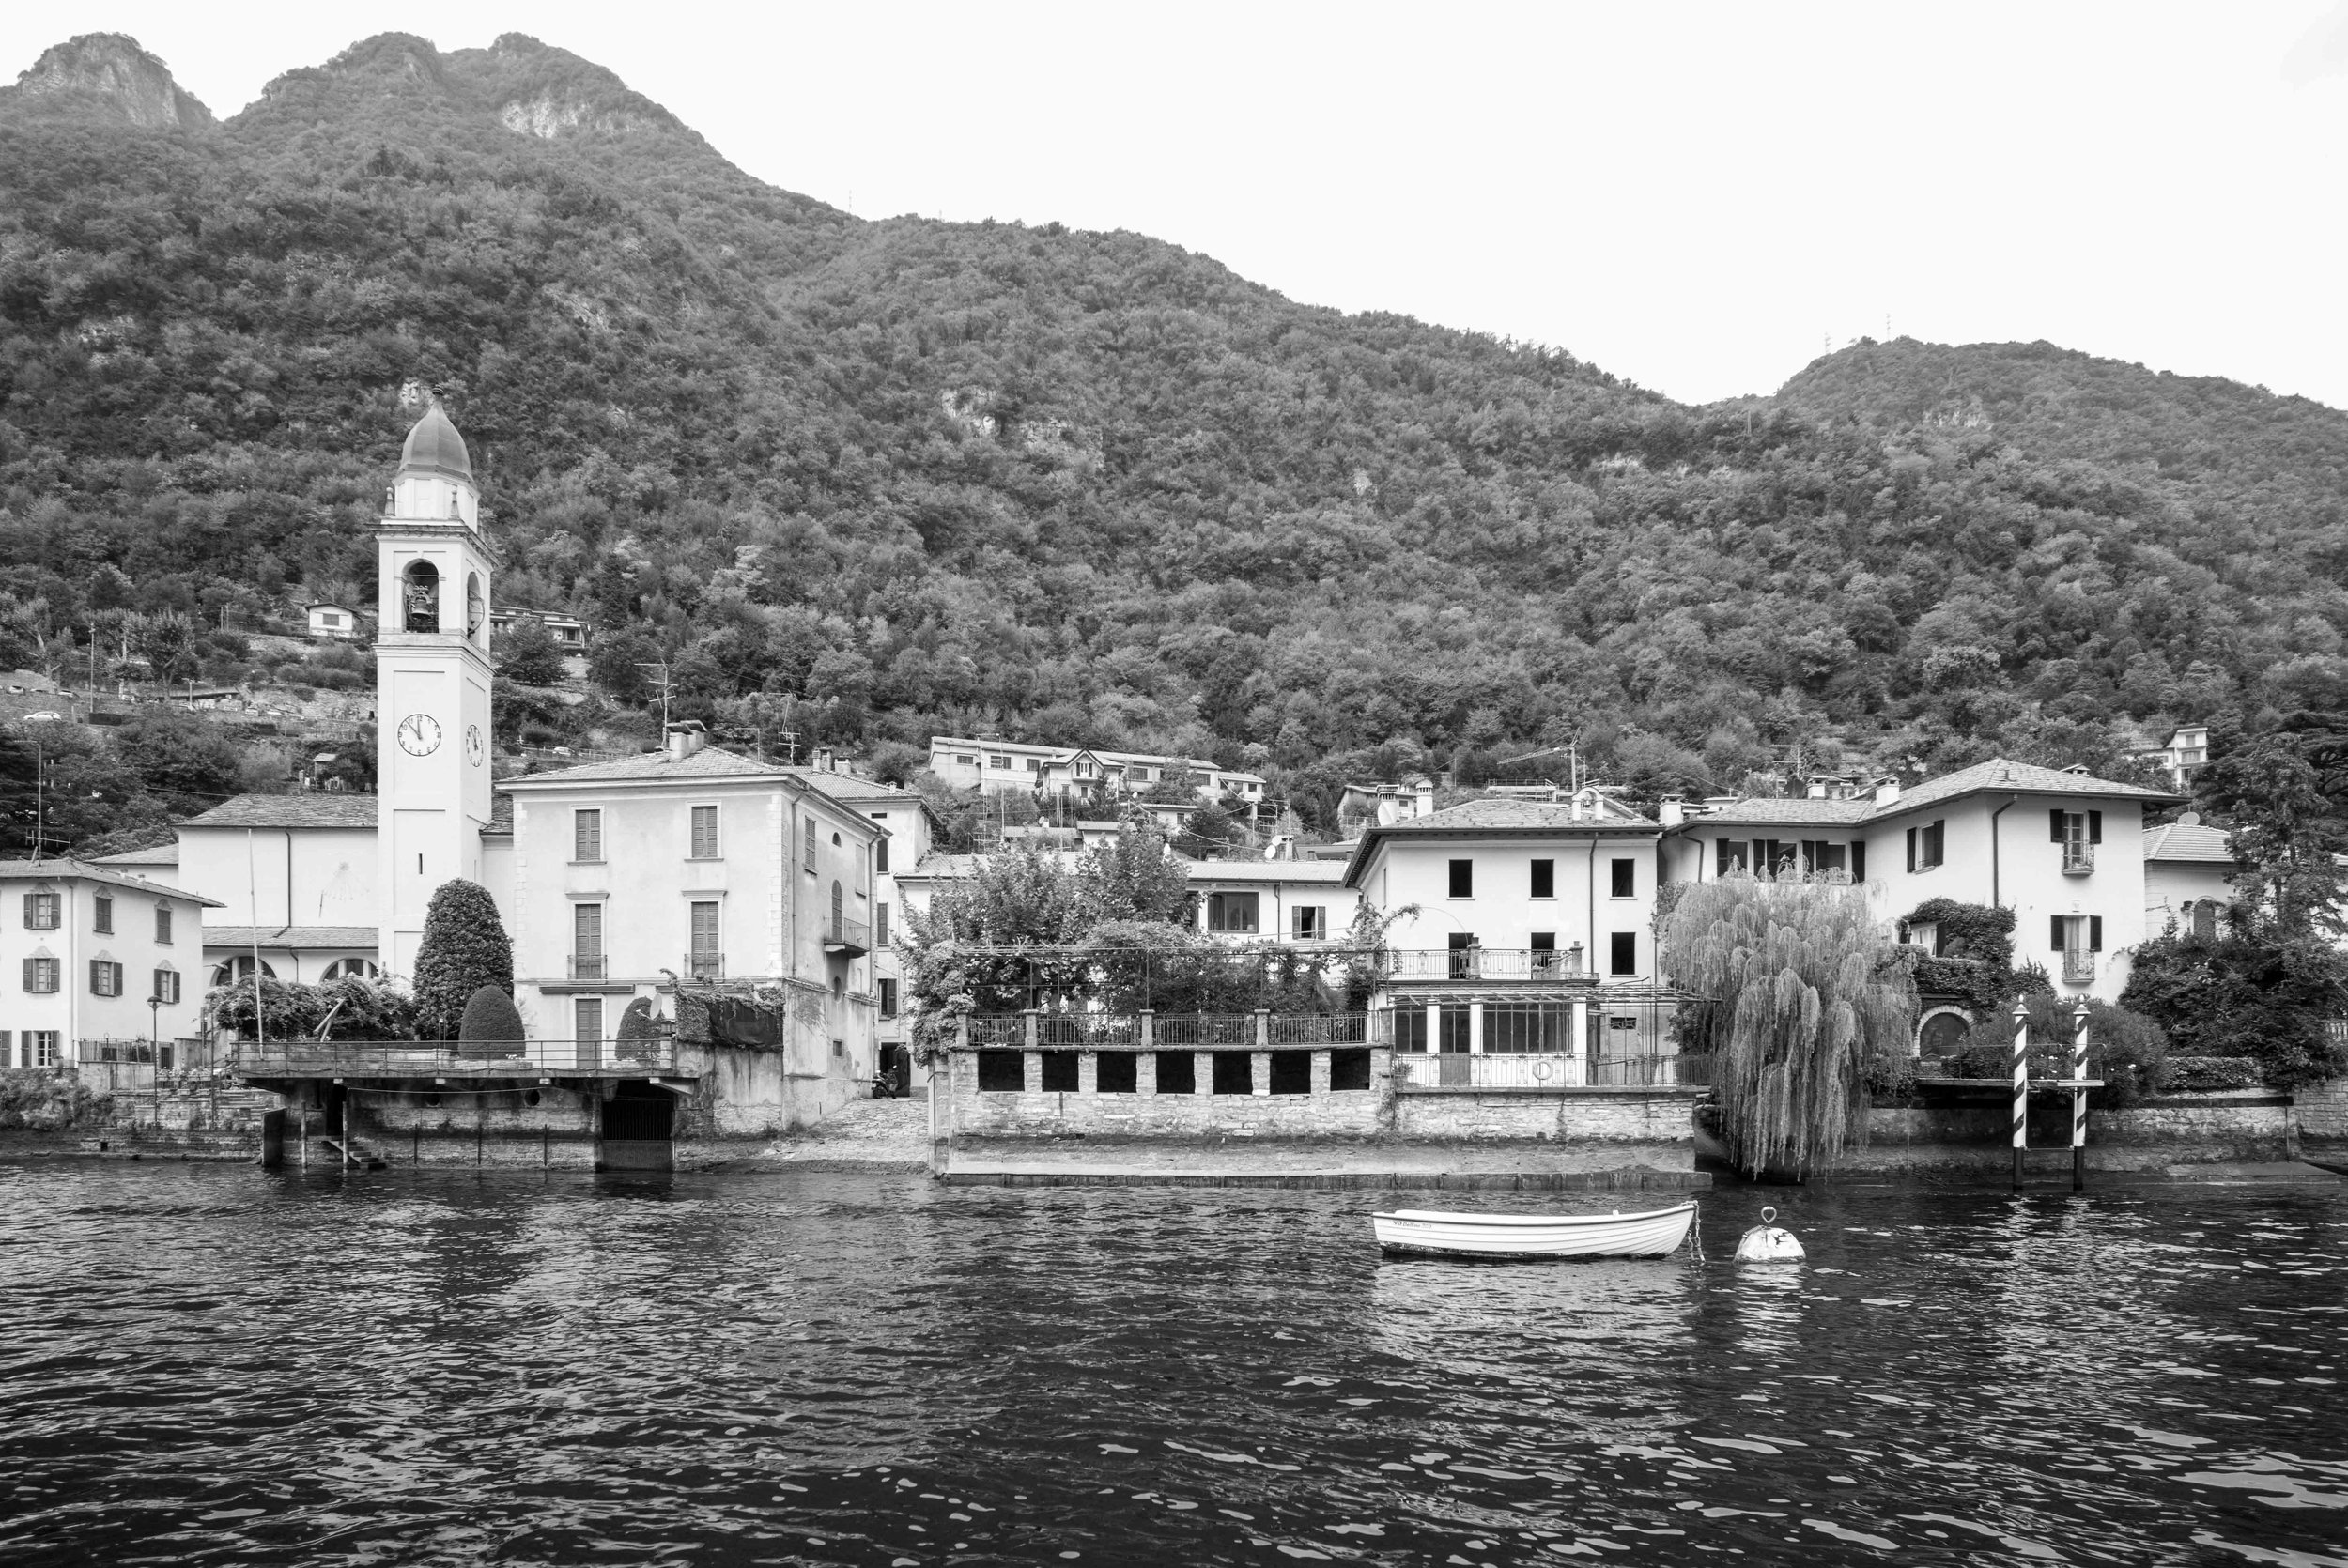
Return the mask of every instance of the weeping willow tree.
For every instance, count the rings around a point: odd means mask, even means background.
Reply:
[[[1871,916],[1862,888],[1805,880],[1736,877],[1687,886],[1671,912],[1662,935],[1661,962],[1679,986],[1702,999],[1689,1004],[1682,1028],[1713,1055],[1713,1094],[1723,1141],[1738,1166],[1756,1176],[1770,1168],[1799,1175],[1831,1162],[1862,1123],[1864,1087],[1871,1057],[1898,1062],[1909,1053],[1918,1005],[1908,970],[1886,928]]]

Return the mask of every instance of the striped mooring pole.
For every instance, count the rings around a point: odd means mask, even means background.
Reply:
[[[2075,1011],[2070,1076],[2073,1081],[2072,1100],[2072,1181],[2075,1193],[2084,1190],[2084,1155],[2086,1140],[2088,1092],[2086,1085],[2089,1039],[2088,1008],[2083,998]]]
[[[2014,1010],[2014,1048],[2012,1061],[2012,1180],[2014,1189],[2018,1191],[2024,1184],[2027,1126],[2029,1032],[2028,1009],[2023,999],[2017,996]]]

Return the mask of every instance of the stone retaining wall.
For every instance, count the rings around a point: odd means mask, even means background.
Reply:
[[[1155,1053],[1121,1053],[1135,1058],[1136,1088],[1133,1093],[1100,1093],[1098,1053],[1080,1053],[1074,1091],[1043,1091],[1041,1052],[1024,1053],[1021,1090],[980,1089],[979,1051],[954,1050],[940,1085],[947,1097],[947,1129],[951,1135],[988,1138],[1203,1138],[1207,1137],[1367,1138],[1383,1130],[1387,1084],[1393,1073],[1390,1052],[1371,1050],[1369,1089],[1333,1090],[1328,1049],[1312,1050],[1308,1093],[1272,1094],[1272,1052],[1250,1052],[1248,1094],[1213,1094],[1213,1053],[1193,1053],[1194,1089],[1187,1093],[1158,1093]]]
[[[2336,1078],[2322,1084],[2303,1086],[2293,1093],[2294,1114],[2300,1137],[2309,1145],[2334,1152],[2348,1147],[2348,1078]]]
[[[2290,1097],[2259,1090],[2164,1097],[2124,1110],[2090,1110],[2086,1162],[2091,1170],[2125,1171],[2200,1163],[2280,1161],[2298,1158]],[[2009,1108],[2000,1103],[1962,1106],[1875,1108],[1868,1113],[1866,1143],[1849,1146],[1832,1170],[1838,1173],[1893,1173],[1909,1170],[1982,1170],[2009,1168],[2011,1160]],[[2058,1128],[2053,1118],[2032,1115],[2031,1159],[2068,1159],[2067,1113]]]

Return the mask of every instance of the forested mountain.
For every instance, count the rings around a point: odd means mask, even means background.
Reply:
[[[519,35],[456,54],[391,34],[278,80],[244,113],[214,124],[131,43],[101,34],[61,46],[0,100],[0,666],[70,645],[93,607],[126,603],[236,618],[291,596],[366,592],[377,503],[420,387],[439,393],[468,438],[506,565],[499,597],[582,611],[603,632],[616,685],[629,658],[668,653],[687,703],[739,715],[755,695],[828,738],[861,745],[975,730],[1251,760],[1313,820],[1345,776],[1453,763],[1471,776],[1523,751],[1576,741],[1584,767],[1641,787],[1724,788],[1784,761],[1946,768],[1992,753],[2114,770],[2139,729],[2337,699],[2348,684],[2340,500],[2348,416],[2305,402],[2031,346],[1858,345],[1813,364],[1775,396],[1689,408],[1547,348],[1295,303],[1175,246],[1132,234],[854,217],[755,181],[607,71]]]

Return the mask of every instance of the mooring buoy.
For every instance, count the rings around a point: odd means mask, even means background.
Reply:
[[[1740,1239],[1736,1255],[1739,1262],[1776,1262],[1802,1260],[1806,1255],[1803,1246],[1790,1232],[1775,1226],[1776,1211],[1773,1207],[1764,1207],[1761,1212],[1762,1223],[1746,1231]]]

